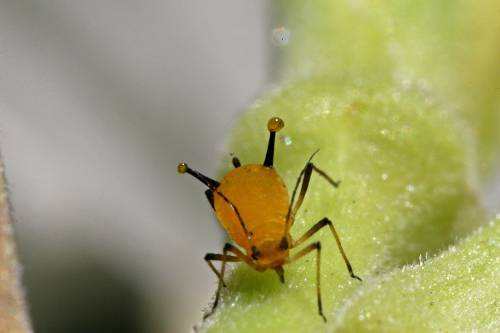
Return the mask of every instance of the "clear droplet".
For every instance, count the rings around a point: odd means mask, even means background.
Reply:
[[[280,46],[284,46],[288,45],[290,38],[290,32],[284,27],[282,26],[277,28],[273,29],[272,34],[272,40],[275,45]]]
[[[384,173],[381,175],[381,179],[385,181],[385,180],[389,179],[387,178],[389,177],[387,173]]]
[[[287,146],[292,144],[292,140],[290,136],[286,135],[282,135],[284,136],[280,136],[282,137],[280,138],[282,143],[286,145],[287,145]]]

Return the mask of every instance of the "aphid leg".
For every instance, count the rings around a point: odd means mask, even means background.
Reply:
[[[210,311],[204,315],[204,320],[208,317],[213,314],[218,304],[221,290],[223,286],[225,287],[224,279],[225,267],[226,262],[230,261],[231,262],[236,262],[241,260],[237,257],[229,256],[225,252],[224,250],[224,254],[214,254],[210,253],[206,254],[204,259],[212,270],[218,277],[218,287],[216,293],[216,297],[214,302]],[[216,269],[212,263],[212,260],[222,261],[220,274]]]
[[[236,257],[227,255],[210,253],[207,253],[204,258],[204,259],[207,263],[211,269],[216,275],[221,282],[224,288],[225,286],[226,288],[222,275],[217,270],[213,264],[212,261],[236,262],[240,261],[240,259]]]
[[[323,313],[322,306],[321,292],[320,277],[320,268],[321,242],[315,242],[300,251],[291,258],[287,263],[291,263],[301,258],[311,252],[317,249],[316,264],[316,286],[317,296],[318,312],[325,322],[327,321]]]
[[[244,233],[245,233],[245,235],[249,240],[250,236],[250,235],[243,220],[239,211],[233,203],[222,193],[216,189],[215,192],[217,194],[227,203],[237,216]]]
[[[204,315],[204,319],[208,318],[209,316],[213,314],[218,304],[222,287],[225,287],[224,278],[226,262],[236,262],[243,261],[255,268],[255,265],[251,259],[244,254],[239,249],[228,243],[226,243],[223,250],[223,254],[217,254],[209,253],[205,255],[205,259],[212,270],[217,276],[219,280],[218,287],[216,293],[216,297],[211,309],[208,313]],[[216,269],[211,261],[222,261],[220,274]],[[231,251],[235,256],[226,254]]]
[[[233,244],[226,243],[224,249],[224,253],[229,252],[230,252],[236,256],[239,260],[244,262],[254,269],[259,270],[252,259],[252,258],[246,255],[238,248],[232,245]]]
[[[323,171],[315,166],[311,161],[312,157],[317,153],[315,152],[310,158],[306,165],[302,170],[296,182],[292,195],[290,206],[287,216],[287,220],[286,227],[288,231],[289,224],[294,220],[295,215],[302,204],[308,189],[311,176],[313,171],[315,171],[321,176],[329,182],[332,186],[337,187],[340,185],[340,181],[335,181],[330,177]],[[295,204],[294,203],[298,186],[302,182],[300,193]]]
[[[351,277],[362,281],[360,277],[354,274],[352,267],[343,248],[339,237],[333,224],[329,219],[325,217],[308,230],[305,234],[292,244],[292,248],[299,245],[308,239],[324,227],[328,225],[335,239],[340,252],[346,265],[348,270]]]
[[[232,163],[235,169],[236,168],[237,168],[241,166],[241,162],[240,161],[237,157],[233,157],[232,159]]]

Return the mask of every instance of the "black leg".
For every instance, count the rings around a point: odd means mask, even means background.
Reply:
[[[226,287],[222,276],[217,270],[213,264],[212,261],[217,261],[234,262],[238,262],[241,260],[238,258],[233,256],[218,254],[211,253],[207,253],[204,258],[204,259],[207,263],[213,272],[215,273],[219,280],[221,280],[224,287]]]
[[[238,262],[243,261],[251,266],[251,267],[256,268],[255,264],[253,263],[252,259],[247,256],[240,250],[234,246],[228,243],[226,243],[223,250],[223,254],[215,254],[209,253],[205,255],[205,259],[212,270],[217,276],[219,280],[218,287],[216,293],[216,297],[214,302],[210,311],[204,315],[204,320],[213,314],[218,304],[222,287],[225,287],[224,278],[226,262]],[[220,273],[215,268],[211,261],[222,261]],[[228,251],[235,255],[227,255]]]
[[[299,245],[308,239],[324,227],[328,225],[335,239],[340,252],[347,267],[349,273],[351,277],[362,281],[360,277],[354,274],[352,267],[346,255],[341,243],[340,239],[332,222],[328,218],[324,218],[321,220],[308,230],[305,234],[292,244],[292,248]]]
[[[208,317],[213,314],[218,304],[222,287],[225,287],[224,279],[225,267],[226,262],[237,262],[241,260],[238,257],[230,256],[225,253],[227,251],[224,251],[224,254],[214,254],[210,253],[206,254],[204,259],[212,270],[218,277],[218,287],[216,293],[216,297],[214,302],[210,311],[204,315],[204,320]],[[222,261],[221,268],[220,274],[213,265],[212,261]]]
[[[287,216],[286,231],[287,231],[293,222],[296,214],[302,204],[308,189],[311,176],[313,171],[315,171],[321,176],[329,182],[332,186],[336,188],[340,185],[340,181],[335,181],[330,177],[323,171],[314,165],[311,160],[316,153],[315,151],[309,159],[306,165],[299,175],[294,188],[289,209]],[[301,182],[302,182],[300,193],[298,197],[296,203],[295,201],[296,193]]]
[[[326,323],[327,320],[323,313],[322,306],[320,278],[320,268],[321,246],[320,242],[315,242],[303,249],[292,257],[288,262],[291,263],[301,258],[311,252],[317,249],[316,264],[316,280],[317,278],[316,285],[317,296],[318,312],[319,314]]]
[[[250,240],[251,236],[248,231],[239,211],[235,205],[221,192],[216,189],[213,191],[218,195],[229,205],[236,215],[244,232],[248,240],[249,238]]]

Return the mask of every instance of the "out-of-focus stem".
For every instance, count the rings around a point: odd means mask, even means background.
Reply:
[[[3,164],[0,160],[0,332],[5,333],[22,333],[31,332],[31,328],[27,313],[24,299],[24,295],[20,281],[20,269],[16,254],[16,249],[13,234],[11,212],[6,185]]]

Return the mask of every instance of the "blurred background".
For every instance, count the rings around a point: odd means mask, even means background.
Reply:
[[[196,181],[177,175],[176,164],[183,159],[209,176],[216,176],[229,132],[239,112],[271,83],[280,42],[272,39],[281,24],[269,1],[201,0],[108,0],[104,1],[26,0],[0,0],[0,140],[14,211],[16,232],[32,320],[36,332],[186,332],[201,319],[201,311],[212,297],[217,280],[203,260],[204,253],[219,251],[225,238],[203,194],[204,188]],[[488,208],[498,208],[499,177],[485,188]],[[285,43],[292,36],[280,35]]]
[[[237,114],[270,83],[274,45],[271,37],[274,24],[268,1],[200,0],[146,0],[73,1],[1,0],[0,5],[0,139],[14,211],[16,234],[35,332],[186,332],[201,319],[201,310],[211,300],[216,282],[215,277],[203,260],[204,253],[220,251],[224,237],[205,198],[203,186],[194,180],[179,176],[176,171],[177,162],[184,160],[213,178],[224,154],[224,145]]]

